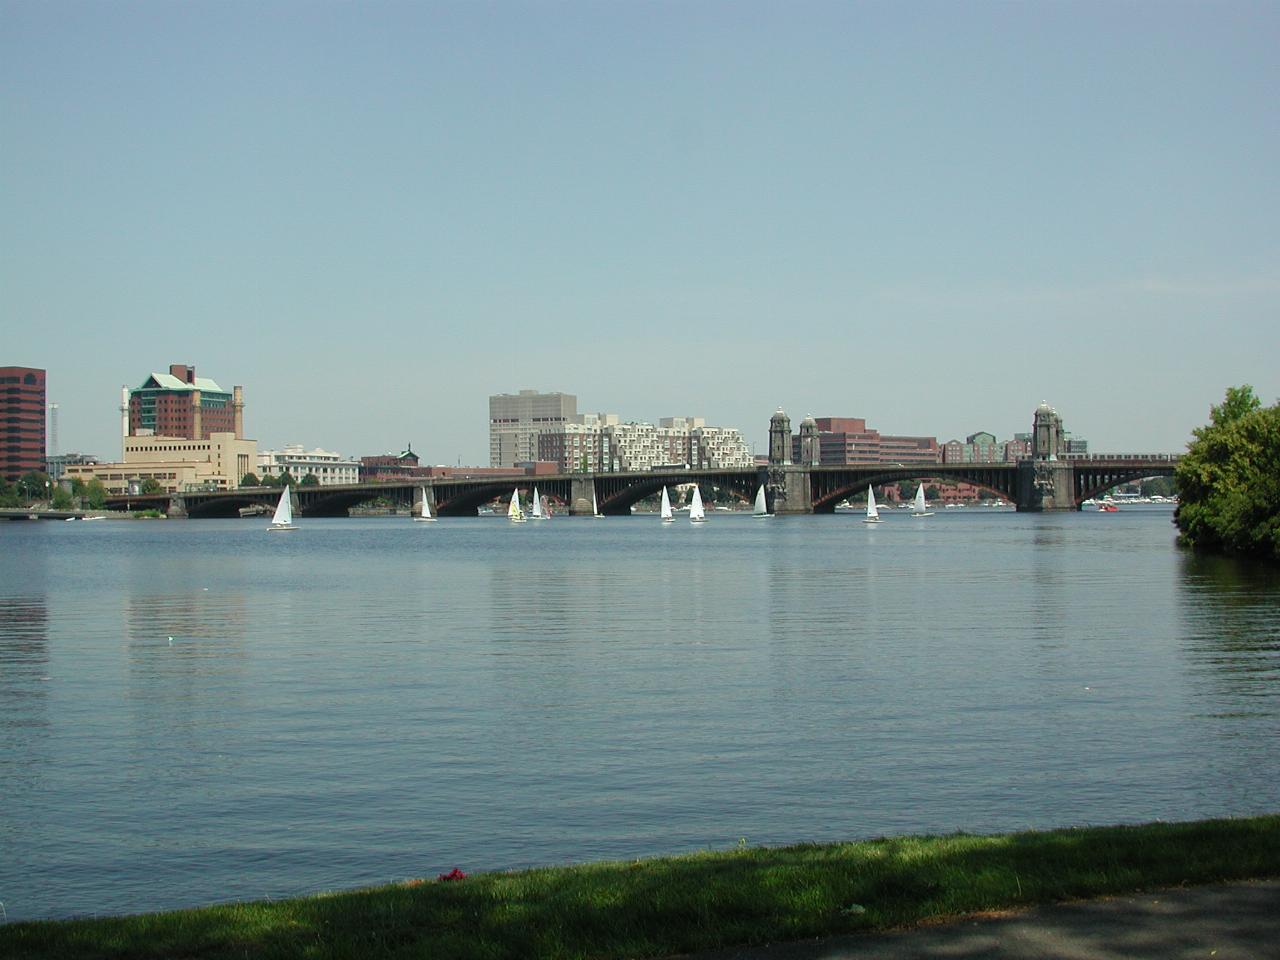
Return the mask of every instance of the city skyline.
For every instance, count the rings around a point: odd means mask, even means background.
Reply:
[[[0,308],[6,319],[2,363],[46,369],[48,401],[59,405],[60,450],[116,456],[119,392],[178,360],[247,390],[245,432],[267,450],[295,442],[357,456],[414,446],[426,463],[487,463],[487,396],[525,388],[576,393],[583,408],[643,419],[692,413],[734,428],[763,453],[771,414],[863,417],[887,434],[957,437],[1027,432],[1036,405],[1047,400],[1096,451],[1179,452],[1229,386],[1249,382],[1266,403],[1280,395],[1278,194],[1273,185],[1280,126],[1274,101],[1280,9],[1252,3],[1034,6],[921,4],[908,9],[853,3],[604,6],[316,4],[38,4],[1,0],[0,119],[9,135],[0,198]]]

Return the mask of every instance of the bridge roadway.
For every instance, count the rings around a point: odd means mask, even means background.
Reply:
[[[667,486],[692,483],[729,490],[750,501],[759,485],[765,484],[770,510],[780,513],[832,513],[838,503],[865,490],[868,485],[927,479],[967,482],[994,491],[1023,511],[1079,509],[1083,501],[1118,484],[1148,477],[1173,475],[1177,455],[1105,455],[1067,456],[1053,461],[1022,460],[1016,463],[935,464],[775,465],[744,468],[674,469],[641,472],[581,473],[532,476],[439,478],[332,486],[299,486],[291,489],[296,515],[304,517],[346,516],[355,505],[382,497],[401,507],[416,506],[425,493],[438,516],[474,516],[480,506],[499,498],[506,500],[515,487],[526,497],[534,487],[574,515],[590,514],[593,488],[602,514],[628,515],[633,504]],[[108,498],[112,509],[161,509],[171,516],[236,517],[242,507],[273,507],[279,496],[278,488],[258,487],[224,491],[209,491]]]

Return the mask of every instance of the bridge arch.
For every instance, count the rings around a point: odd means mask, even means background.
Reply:
[[[906,481],[965,482],[993,491],[1016,506],[1018,502],[1016,470],[1010,464],[935,465],[923,464],[891,465],[874,464],[860,466],[817,468],[811,473],[811,494],[814,513],[833,513],[837,504],[854,494],[860,494],[868,487]]]

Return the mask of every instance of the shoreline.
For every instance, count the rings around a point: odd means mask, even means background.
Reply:
[[[1280,877],[1280,813],[1253,817],[988,835],[905,836],[846,843],[707,851],[680,856],[477,874],[463,879],[411,880],[384,886],[275,901],[246,901],[152,914],[0,924],[0,954],[15,958],[62,957],[403,956],[406,952],[454,957],[659,957],[810,938],[886,931],[978,914],[1145,890]]]

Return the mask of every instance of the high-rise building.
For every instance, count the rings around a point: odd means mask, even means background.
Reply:
[[[229,394],[212,379],[197,377],[194,366],[172,363],[168,373],[152,373],[143,384],[129,392],[127,407],[128,424],[126,434],[130,436],[152,435],[193,439],[208,439],[212,433],[232,433],[237,438],[243,438],[243,409],[242,388],[236,385]]]
[[[534,390],[522,390],[517,394],[490,395],[489,402],[490,467],[509,467],[538,459],[538,435],[547,431],[558,431],[577,416],[577,396],[561,393],[540,393]]]
[[[0,367],[0,476],[7,480],[15,480],[25,473],[46,470],[46,373],[43,369],[12,366]]]

